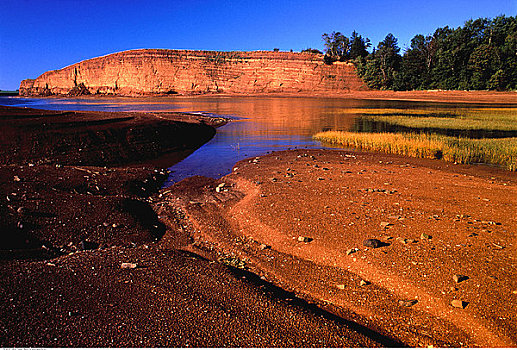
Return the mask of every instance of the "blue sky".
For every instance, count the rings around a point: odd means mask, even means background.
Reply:
[[[17,89],[21,80],[27,78],[35,78],[47,70],[58,69],[82,60],[128,49],[151,48],[216,50],[271,50],[275,48],[298,51],[310,47],[323,49],[321,35],[326,32],[340,31],[348,36],[354,30],[367,37],[376,45],[390,32],[397,37],[402,48],[406,47],[414,35],[432,33],[436,28],[445,26],[458,27],[470,18],[517,15],[517,0],[487,0],[383,1],[379,0],[361,1],[318,0],[314,1],[266,0],[262,1],[190,0],[153,1],[117,0],[0,0],[0,89],[7,90]]]

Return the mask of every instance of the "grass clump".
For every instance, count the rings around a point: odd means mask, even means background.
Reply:
[[[517,171],[517,138],[483,139],[472,139],[421,133],[360,133],[337,131],[328,131],[316,134],[313,138],[323,143],[374,151],[397,154],[407,156],[423,158],[438,159],[465,164],[483,163],[501,166],[512,171]]]
[[[466,110],[462,109],[451,111],[438,110],[433,112],[415,109],[403,111],[392,109],[385,109],[365,111],[360,114],[363,119],[416,129],[444,129],[479,130],[508,131],[517,131],[517,109],[513,108],[507,108],[491,109],[485,108],[480,110],[474,109]]]

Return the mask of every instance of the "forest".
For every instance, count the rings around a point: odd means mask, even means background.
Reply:
[[[517,90],[517,18],[502,15],[492,19],[482,18],[466,21],[463,26],[454,29],[447,26],[436,29],[434,33],[425,36],[421,34],[415,35],[412,39],[409,47],[401,53],[397,38],[390,32],[376,47],[372,47],[369,39],[363,37],[354,31],[351,36],[347,37],[339,32],[325,33],[322,37],[325,47],[325,63],[330,64],[336,61],[351,61],[356,65],[358,73],[370,88],[388,90],[431,90],[435,89],[452,90]]]

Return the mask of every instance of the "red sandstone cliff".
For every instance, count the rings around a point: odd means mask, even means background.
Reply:
[[[187,94],[209,93],[214,92],[239,93],[326,91],[346,91],[367,89],[362,80],[358,77],[352,64],[339,62],[329,65],[324,64],[322,55],[302,53],[256,51],[252,52],[228,52],[151,49],[126,51],[86,60],[55,71],[48,71],[37,78],[22,81],[20,87],[20,95],[53,95],[110,94],[123,95],[168,94],[172,93]]]

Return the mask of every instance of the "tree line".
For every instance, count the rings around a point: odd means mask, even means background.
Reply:
[[[371,46],[370,39],[361,37],[355,30],[349,38],[338,32],[322,35],[325,47],[325,63],[330,64],[336,61],[353,61],[359,74],[369,87],[376,89],[409,90],[424,90],[435,89],[458,90],[517,90],[517,17],[507,17],[502,15],[493,19],[483,18],[468,21],[461,27],[455,29],[447,27],[439,28],[431,35],[426,36],[419,34],[413,37],[410,46],[402,54],[396,37],[390,33],[369,52]]]

